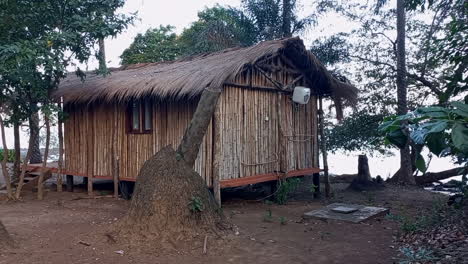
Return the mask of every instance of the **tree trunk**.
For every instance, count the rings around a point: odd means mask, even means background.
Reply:
[[[14,136],[14,150],[15,158],[13,168],[12,182],[17,182],[19,178],[20,173],[21,155],[20,136],[20,124],[19,122],[15,122],[13,126]]]
[[[320,144],[320,148],[322,153],[323,161],[324,182],[325,188],[325,195],[327,198],[331,197],[331,186],[329,178],[328,169],[327,149],[326,142],[324,134],[324,119],[322,102],[322,98],[320,96],[319,101],[319,122]]]
[[[64,153],[63,142],[63,122],[61,113],[59,113],[58,118],[58,130],[59,150],[58,168],[57,181],[57,191],[62,193],[63,189],[63,157]],[[62,103],[59,103],[59,111],[62,111]]]
[[[3,252],[1,251],[8,248],[12,248],[16,245],[15,244],[13,240],[7,231],[5,227],[1,221],[0,222],[0,252]]]
[[[366,155],[359,155],[358,160],[358,173],[351,183],[349,187],[349,189],[355,190],[358,191],[363,191],[375,189],[382,187],[383,187],[383,183],[374,182],[372,179],[370,172],[368,161],[368,159]]]
[[[99,63],[99,70],[102,74],[106,75],[107,73],[106,56],[104,39],[102,37],[98,39],[99,51],[98,57]]]
[[[22,165],[21,172],[19,179],[18,184],[15,195],[15,199],[19,199],[21,195],[21,191],[24,184],[24,179],[26,172],[28,164],[28,162],[30,159],[32,154],[32,150],[34,143],[38,137],[39,130],[29,130],[33,132],[34,133],[30,133],[30,137],[28,149],[27,153]],[[37,119],[31,122],[38,124],[39,120],[38,121],[39,116],[37,115],[32,115],[30,119]]]
[[[397,112],[399,115],[403,115],[407,113],[407,92],[406,69],[406,48],[405,44],[406,32],[405,25],[406,27],[405,0],[397,0],[397,82],[397,93],[398,105]],[[400,149],[400,170],[394,177],[393,181],[402,184],[415,184],[415,180],[412,171],[412,166],[409,142],[409,136],[406,145]],[[405,129],[406,133],[409,134],[407,129]],[[406,123],[401,125],[406,126]]]
[[[3,154],[2,167],[2,171],[7,190],[7,193],[8,199],[13,199],[13,193],[11,183],[11,178],[7,167],[8,151],[9,151],[7,146],[5,132],[3,121],[3,119],[0,114],[0,129],[2,142],[3,150]]]
[[[205,89],[201,97],[193,117],[188,128],[186,130],[182,140],[177,150],[178,158],[182,159],[186,162],[189,167],[193,167],[199,151],[204,136],[215,111],[217,106],[217,103],[221,93],[221,89],[211,90]]]
[[[466,167],[460,167],[456,168],[439,172],[432,172],[426,173],[422,176],[416,177],[415,178],[417,184],[422,185],[429,183],[435,182],[449,178],[456,176],[462,175],[468,173],[468,168]]]
[[[283,0],[282,11],[282,36],[285,37],[292,37],[292,32],[291,28],[292,20],[292,7],[291,0]]]
[[[218,206],[202,177],[197,173],[183,160],[179,159],[178,155],[171,146],[167,146],[146,162],[141,169],[136,182],[129,211],[126,216],[116,227],[117,235],[127,243],[146,244],[163,243],[169,242],[175,245],[182,240],[188,240],[201,234],[216,231],[217,224],[221,223],[222,216],[218,210]]]
[[[45,175],[47,172],[46,170],[50,144],[50,121],[48,116],[44,114],[44,118],[46,130],[46,139],[45,148],[42,166],[38,181],[38,187],[37,185],[38,191],[38,200],[42,200],[43,198],[43,184]]]
[[[162,243],[169,242],[174,246],[182,239],[189,239],[206,232],[216,232],[222,220],[222,214],[218,211],[219,207],[203,179],[193,168],[201,144],[217,105],[221,90],[206,90],[202,94],[194,115],[176,152],[171,146],[165,147],[154,156],[145,162],[139,173],[129,210],[125,218],[116,225],[117,236],[124,237],[126,242],[134,243],[143,242]]]
[[[32,145],[30,143],[31,149],[31,153],[30,157],[29,162],[33,164],[36,163],[42,163],[42,155],[40,151],[39,136],[39,112],[35,112],[30,116],[29,120],[29,124],[30,140],[33,140]],[[38,136],[33,136],[33,134]]]
[[[356,179],[357,181],[362,182],[366,182],[371,181],[370,169],[369,168],[368,159],[366,155],[359,155],[358,160],[358,173]]]

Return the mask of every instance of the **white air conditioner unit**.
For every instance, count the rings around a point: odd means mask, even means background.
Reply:
[[[295,103],[302,104],[307,104],[310,98],[311,91],[310,88],[300,86],[296,86],[294,90],[292,99]]]

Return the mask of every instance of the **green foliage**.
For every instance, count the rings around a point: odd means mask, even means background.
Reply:
[[[402,247],[398,250],[403,254],[403,258],[398,262],[401,264],[423,263],[427,263],[438,260],[439,259],[434,256],[434,252],[430,250],[423,247],[420,247],[415,249],[408,247]]]
[[[435,200],[431,208],[426,212],[420,212],[417,216],[413,217],[408,216],[404,214],[397,215],[393,214],[388,214],[387,219],[398,222],[400,228],[403,233],[409,233],[414,232],[423,231],[429,228],[440,226],[446,220],[448,215],[452,213],[444,201],[440,200]]]
[[[271,209],[268,209],[264,216],[263,217],[263,221],[266,222],[273,222],[273,220],[274,222],[272,213]]]
[[[366,151],[370,152],[377,151],[380,153],[384,154],[388,149],[384,143],[384,139],[377,129],[385,116],[384,114],[373,114],[363,110],[354,112],[347,116],[339,124],[328,124],[325,130],[325,134],[328,149],[332,152],[341,151]]]
[[[245,14],[254,22],[256,36],[258,41],[270,40],[285,37],[286,32],[284,32],[283,27],[284,18],[283,15],[284,12],[283,1],[279,0],[243,0],[242,3]],[[302,18],[297,15],[298,4],[298,0],[290,0],[291,16],[290,22],[291,34],[299,34],[312,25],[316,24],[316,17],[312,15]]]
[[[174,27],[169,25],[165,26],[161,26],[158,28],[147,30],[145,34],[138,34],[129,48],[125,49],[120,57],[122,60],[122,64],[131,64],[152,62],[167,61],[175,60],[181,53],[181,49],[178,42],[176,34],[174,32]]]
[[[42,1],[26,0],[6,0],[0,2],[0,102],[10,108],[2,110],[7,111],[11,122],[20,122],[26,119],[33,113],[37,112],[39,107],[48,107],[50,93],[67,74],[66,68],[76,61],[83,63],[93,56],[95,45],[98,39],[116,35],[126,28],[134,19],[133,15],[126,15],[117,13],[117,9],[122,8],[125,2],[121,0],[108,0],[104,1],[88,0],[73,0],[60,2],[49,0]],[[78,67],[77,73],[83,74]]]
[[[202,201],[200,197],[196,196],[192,196],[189,202],[188,206],[189,210],[193,213],[198,213],[203,211],[204,210],[204,206]]]
[[[314,40],[310,49],[311,52],[323,63],[327,65],[334,65],[339,63],[348,62],[350,61],[349,52],[349,46],[346,39],[347,35],[343,33],[339,33],[326,38],[324,37]]]
[[[7,157],[7,162],[14,162],[15,160],[15,151],[13,150],[8,150]],[[0,149],[0,162],[2,162],[4,158],[5,151],[4,149]]]
[[[285,204],[288,200],[291,193],[295,191],[300,184],[301,183],[301,179],[297,178],[291,178],[287,179],[278,181],[278,187],[277,191],[275,195],[275,201],[276,203],[281,205]]]
[[[427,147],[430,152],[438,156],[451,156],[457,158],[457,163],[466,163],[468,156],[468,105],[461,102],[452,102],[450,106],[444,107],[436,106],[419,108],[414,111],[402,116],[391,116],[386,118],[379,128],[385,135],[386,142],[400,148],[409,137],[411,145],[415,146],[419,151],[418,157],[416,163],[418,169],[424,172],[426,171],[426,163],[420,153],[423,146]],[[408,129],[409,133],[405,132]]]
[[[206,8],[198,13],[198,20],[194,22],[187,28],[178,37],[172,32],[173,28],[169,26],[151,30],[142,35],[138,35],[131,47],[124,52],[121,57],[123,64],[146,62],[154,62],[166,60],[172,60],[181,56],[189,56],[204,53],[214,52],[229,48],[251,46],[260,41],[280,38],[286,35],[283,28],[283,11],[282,1],[274,0],[243,0],[241,9],[228,6],[222,6],[218,4],[210,8]],[[291,0],[290,10],[291,14],[291,30],[293,34],[300,33],[315,22],[315,17],[311,16],[300,19],[297,15],[298,4],[296,0]]]
[[[288,222],[287,218],[283,216],[280,216],[279,219],[280,224],[282,225],[286,225]]]
[[[460,96],[467,91],[468,79],[466,73],[468,65],[468,49],[464,48],[468,45],[468,15],[466,1],[432,0],[411,0],[406,2],[408,11],[406,28],[407,38],[406,48],[408,92],[408,103],[409,109],[414,109],[437,101],[442,104],[450,100],[455,96]],[[394,2],[386,0],[367,1],[349,0],[339,0],[335,1],[321,0],[315,2],[318,15],[334,15],[358,24],[357,28],[348,33],[339,34],[341,40],[336,42],[336,36],[331,36],[329,41],[323,40],[318,44],[334,43],[338,44],[338,54],[349,53],[350,61],[342,60],[335,66],[338,71],[345,72],[351,68],[355,77],[353,81],[360,84],[360,104],[357,108],[373,113],[392,113],[396,105],[395,86],[397,68],[396,63],[396,12]],[[329,59],[334,62],[338,56],[333,52]]]
[[[256,35],[253,22],[241,11],[235,8],[217,5],[211,8],[208,8],[198,13],[198,20],[192,24],[189,28],[185,29],[181,35],[179,41],[180,46],[184,55],[192,55],[202,53],[218,51],[224,49],[239,46],[248,46],[253,45],[256,41]]]

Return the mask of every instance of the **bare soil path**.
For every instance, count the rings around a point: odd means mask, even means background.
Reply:
[[[292,201],[284,206],[238,200],[227,201],[224,205],[224,213],[234,225],[238,227],[238,236],[234,232],[221,242],[213,243],[211,237],[208,241],[208,253],[203,255],[203,238],[188,250],[173,251],[169,253],[158,249],[143,251],[116,243],[110,243],[105,234],[108,227],[124,215],[129,205],[128,201],[109,198],[95,199],[78,199],[86,197],[84,193],[65,193],[60,194],[50,191],[43,201],[37,201],[32,194],[28,196],[21,202],[0,202],[0,218],[18,244],[19,248],[0,253],[0,263],[109,263],[113,264],[122,263],[281,263],[394,263],[397,255],[397,245],[393,243],[397,230],[394,222],[382,217],[370,220],[360,224],[351,224],[337,221],[303,220],[301,216],[305,212],[323,206],[321,201]],[[367,194],[352,194],[344,193],[337,195],[337,199],[388,206],[393,210],[399,210],[407,204],[409,208],[415,205],[414,200],[404,201],[390,191]],[[123,254],[115,253],[123,249]],[[388,202],[392,196],[395,200]]]

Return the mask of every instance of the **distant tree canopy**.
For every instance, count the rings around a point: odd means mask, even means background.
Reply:
[[[181,50],[177,36],[174,32],[174,27],[169,25],[165,26],[161,26],[158,28],[148,30],[143,34],[138,34],[129,48],[125,49],[120,57],[122,60],[122,64],[130,64],[151,62],[168,61],[176,59],[177,57],[181,55]]]
[[[33,113],[38,111],[37,103],[41,101],[43,108],[47,106],[50,91],[56,88],[61,79],[65,77],[67,66],[73,65],[74,61],[85,62],[95,53],[95,44],[99,38],[118,35],[133,20],[134,15],[117,14],[116,10],[124,5],[124,0],[97,1],[93,0],[73,0],[60,2],[49,0],[42,1],[26,0],[6,0],[0,2],[0,104],[6,106],[12,112],[8,114],[9,119],[26,119]]]
[[[257,42],[255,27],[252,20],[245,15],[241,10],[231,7],[224,7],[217,5],[211,8],[208,8],[198,13],[198,20],[192,23],[192,25],[184,30],[180,37],[180,42],[184,55],[191,55],[208,52],[211,52],[238,46],[250,46]]]
[[[342,33],[316,40],[313,44],[311,50],[336,73],[353,77],[354,82],[360,84],[360,104],[355,107],[362,118],[369,120],[395,113],[396,105],[396,47],[397,43],[395,22],[397,10],[383,0],[376,0],[371,2],[353,1],[316,1],[318,15],[333,13],[359,25],[352,33]],[[446,107],[450,101],[463,99],[468,89],[468,51],[467,47],[468,35],[468,6],[464,0],[441,0],[427,1],[416,0],[407,2],[407,53],[408,107],[411,112],[419,107],[436,104]],[[356,146],[355,150],[362,150],[358,145],[349,142],[361,142],[365,145],[376,143],[384,140],[375,140],[377,126],[372,127],[374,132],[361,134],[349,129],[342,130],[347,127],[352,128],[356,121],[356,114],[352,114],[335,126],[331,126],[329,135],[333,136],[348,131],[344,138],[356,140],[336,140],[331,146],[338,149],[351,150],[350,146]],[[362,136],[369,135],[367,140]],[[368,148],[369,152],[374,148]]]
[[[218,51],[228,48],[251,46],[261,41],[275,39],[299,33],[315,23],[315,16],[310,16],[300,19],[297,14],[298,5],[296,0],[243,0],[241,8],[217,5],[203,10],[198,13],[198,20],[194,22],[177,37],[173,32],[174,28],[170,26],[162,26],[157,29],[153,29],[137,36],[132,44],[121,56],[123,64],[172,60],[180,57]]]

